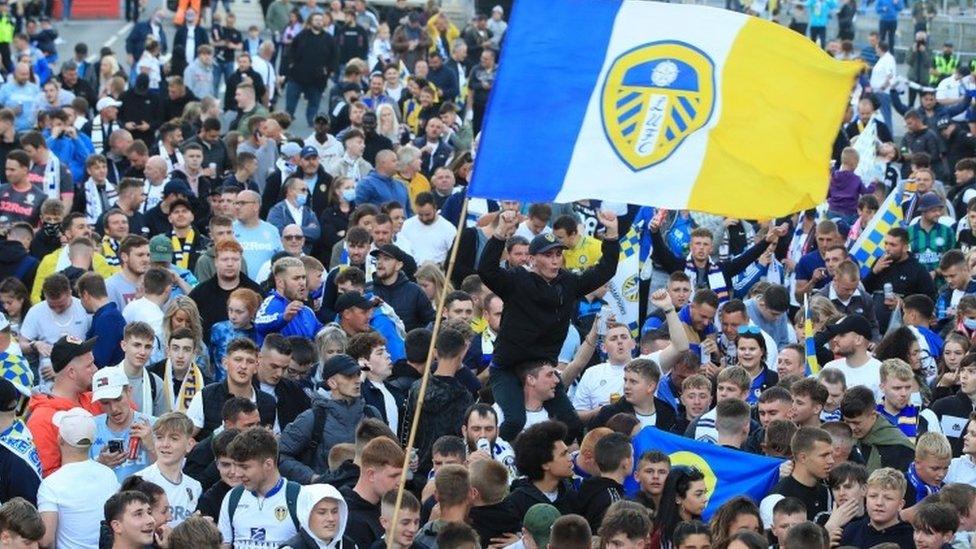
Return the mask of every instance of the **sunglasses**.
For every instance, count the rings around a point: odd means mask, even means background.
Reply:
[[[283,239],[287,241],[294,241],[303,240],[305,237],[302,235],[285,235],[287,236],[283,236]]]

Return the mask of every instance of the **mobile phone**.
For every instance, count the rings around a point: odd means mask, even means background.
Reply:
[[[123,451],[123,442],[120,440],[110,440],[107,445],[109,453],[119,453]]]

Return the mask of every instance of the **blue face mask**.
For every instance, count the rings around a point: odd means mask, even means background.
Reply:
[[[353,202],[355,199],[356,193],[354,188],[350,188],[342,191],[341,195],[344,200],[348,202]]]
[[[305,206],[307,202],[308,196],[307,194],[301,194],[297,196],[296,197],[296,203],[298,207],[303,207]]]
[[[969,330],[976,330],[976,319],[968,318],[968,317],[963,319],[963,325]]]

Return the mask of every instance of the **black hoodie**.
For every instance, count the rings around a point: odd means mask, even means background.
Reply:
[[[586,518],[593,532],[597,532],[606,511],[614,502],[624,499],[624,487],[614,479],[603,477],[591,477],[584,480],[580,486],[579,495],[580,506],[579,513]]]
[[[516,515],[510,502],[504,500],[493,504],[472,507],[469,511],[469,520],[472,527],[477,531],[483,548],[487,548],[492,539],[513,533],[521,532],[521,524],[520,515]]]
[[[360,496],[352,487],[339,490],[347,504],[349,516],[344,537],[351,539],[357,547],[369,547],[386,532],[380,523],[380,505],[371,503]]]
[[[28,289],[32,288],[34,279],[39,262],[38,258],[29,255],[27,251],[20,242],[13,240],[0,240],[0,280],[9,277],[15,277],[22,281]]]
[[[556,500],[552,501],[531,482],[525,478],[519,478],[513,484],[513,490],[506,499],[512,506],[517,516],[523,517],[530,507],[537,503],[545,503],[554,505],[563,515],[579,513],[579,500],[577,492],[573,489],[569,480],[562,481],[558,486]]]

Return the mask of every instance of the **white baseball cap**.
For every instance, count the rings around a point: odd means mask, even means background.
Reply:
[[[99,99],[96,105],[96,111],[100,111],[106,108],[114,107],[118,107],[122,106],[122,102],[117,100],[112,97],[104,97]]]
[[[128,379],[121,366],[107,367],[100,369],[94,374],[92,382],[93,394],[92,396],[93,400],[111,399],[117,399],[122,393],[125,387],[129,384]]]
[[[56,412],[53,416],[52,422],[59,430],[59,436],[68,444],[77,448],[86,448],[92,445],[95,439],[96,427],[93,416],[85,409],[76,407],[69,410]]]

